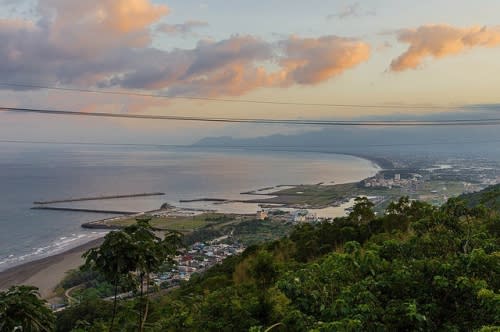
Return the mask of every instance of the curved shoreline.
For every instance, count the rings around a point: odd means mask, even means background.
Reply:
[[[342,154],[356,157],[370,161],[381,170],[378,171],[385,170],[386,170],[394,168],[394,166],[393,162],[383,157],[376,157],[368,155],[352,153],[335,153],[334,151],[334,154]]]
[[[48,298],[52,296],[52,291],[64,277],[67,271],[79,267],[83,262],[82,254],[91,248],[98,247],[103,242],[103,238],[99,238],[90,241],[68,250],[57,254],[36,260],[27,262],[7,269],[7,270],[0,272],[0,289],[6,289],[11,286],[26,283],[39,287],[42,297]]]
[[[4,289],[17,284],[28,283],[39,287],[41,294],[44,298],[48,298],[52,296],[53,288],[57,286],[64,276],[66,272],[79,266],[83,263],[82,254],[89,249],[98,246],[102,243],[103,239],[94,239],[62,252],[53,255],[16,265],[0,272],[0,289]],[[373,164],[378,171],[385,169],[393,165],[389,161],[383,158],[378,158],[357,154],[341,153],[326,151],[310,151],[312,152],[319,153],[343,155],[355,157],[369,161]],[[109,230],[113,227],[106,227],[106,225],[98,225],[103,227],[95,227],[95,221],[86,224],[93,224],[93,228],[107,229]],[[244,201],[250,204],[254,202]],[[279,184],[276,188],[280,187]]]
[[[276,149],[270,149],[265,146],[231,146],[230,144],[223,146],[223,148],[243,151],[247,151],[278,152],[291,152],[310,153],[327,154],[331,154],[349,156],[357,157],[363,159],[370,161],[381,169],[389,169],[394,168],[393,162],[383,157],[377,157],[372,155],[354,152],[344,151],[320,150],[314,150],[309,149],[308,150],[280,148]],[[183,147],[185,148],[202,148],[213,149],[217,150],[218,147],[214,147],[209,145],[200,145],[195,144],[188,146]],[[304,149],[307,149],[305,146]]]

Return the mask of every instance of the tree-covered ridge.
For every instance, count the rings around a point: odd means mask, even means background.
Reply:
[[[166,330],[205,330],[210,331],[259,330],[274,325],[273,331],[412,330],[476,330],[500,325],[500,246],[498,213],[479,207],[469,208],[465,203],[454,198],[440,208],[403,198],[387,208],[387,215],[376,217],[371,211],[371,205],[367,199],[359,199],[350,217],[337,219],[334,223],[300,226],[287,238],[262,246],[249,248],[245,254],[190,282],[173,295],[162,299],[159,303],[162,328]]]
[[[366,198],[358,198],[353,210],[347,218],[337,218],[333,223],[307,224],[299,226],[288,236],[278,241],[250,247],[241,255],[230,258],[202,275],[197,275],[178,289],[158,297],[152,302],[145,328],[150,331],[329,331],[443,330],[450,331],[496,330],[500,328],[500,220],[498,212],[480,205],[471,207],[466,201],[451,199],[439,208],[404,197],[388,206],[385,215],[377,216],[372,211],[372,203]],[[58,317],[58,322],[68,324],[81,313],[103,328],[109,320],[102,309],[93,318],[87,307],[109,306],[109,304],[89,303],[68,309]],[[133,330],[133,324],[127,321],[127,315],[133,318],[134,301],[121,303],[118,320],[120,330]],[[82,331],[98,331],[90,325]]]
[[[459,198],[467,202],[469,206],[476,206],[480,204],[485,206],[496,210],[500,210],[500,184],[490,186],[478,192],[470,193],[461,195]]]

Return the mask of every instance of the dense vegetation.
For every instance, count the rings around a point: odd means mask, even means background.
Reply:
[[[483,205],[491,209],[500,210],[500,184],[490,186],[478,192],[471,193],[465,194],[460,197],[462,200],[466,201],[469,206]]]
[[[230,258],[201,275],[194,275],[189,282],[170,292],[156,295],[150,305],[145,330],[150,331],[402,331],[500,331],[500,216],[497,210],[470,204],[459,199],[451,199],[439,208],[404,197],[388,206],[385,214],[378,216],[374,214],[372,203],[364,198],[357,199],[353,210],[348,217],[336,219],[333,223],[305,224],[297,227],[287,236],[279,240],[249,247],[242,255]],[[113,310],[111,302],[94,299],[89,299],[80,304],[65,310],[57,316],[56,331],[101,331],[109,328]],[[114,326],[116,331],[137,331],[136,320],[141,310],[140,299],[119,301]]]
[[[0,292],[0,331],[34,331],[53,331],[55,318],[51,310],[45,305],[45,301],[41,300],[37,288],[32,286],[22,286],[12,286],[6,291]]]
[[[498,213],[481,206],[471,207],[459,199],[452,199],[440,208],[403,198],[388,207],[385,215],[377,217],[372,210],[372,203],[362,198],[356,201],[355,207],[348,217],[336,219],[334,223],[306,224],[298,227],[288,236],[277,241],[250,247],[240,256],[231,258],[202,275],[197,275],[179,289],[158,297],[151,306],[146,328],[152,331],[259,331],[271,327],[273,331],[449,330],[459,331],[490,330],[500,326],[500,222]],[[88,312],[87,307],[98,303],[88,303],[65,311],[59,318],[59,322],[69,322]],[[102,309],[91,320],[104,325],[110,316],[101,316]],[[130,301],[121,305],[123,312],[134,311]],[[118,318],[123,330],[127,325],[126,313]]]
[[[207,225],[185,235],[183,241],[186,245],[190,245],[196,242],[202,242],[209,241],[215,238],[223,236],[231,233],[233,239],[247,246],[254,244],[277,239],[282,237],[290,233],[293,227],[290,223],[286,223],[282,220],[266,219],[267,220],[249,219],[245,218],[231,223],[219,225]]]

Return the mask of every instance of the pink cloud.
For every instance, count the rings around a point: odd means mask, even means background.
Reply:
[[[97,0],[77,1],[78,2],[63,0],[40,0],[39,5],[39,10],[47,15],[55,15],[54,24],[66,27],[70,25],[76,25],[82,27],[99,27],[103,30],[109,30],[119,33],[129,33],[148,28],[150,25],[169,13],[169,8],[165,5],[157,5],[153,4],[148,0]]]
[[[405,29],[397,32],[398,40],[403,43],[409,44],[409,49],[400,56],[392,61],[390,68],[393,71],[400,71],[418,68],[426,58],[440,58],[461,53],[475,47],[493,47],[500,46],[500,27],[494,27],[490,28],[486,27],[475,26],[467,28],[459,28],[448,25],[440,24],[435,25],[428,25],[422,26],[416,29]]]
[[[332,36],[326,36],[318,38],[303,38],[293,37],[282,42],[285,55],[280,61],[286,73],[286,81],[301,84],[318,84],[340,74],[346,70],[352,68],[369,59],[370,55],[370,46],[363,42],[357,40]]]
[[[114,47],[147,47],[151,41],[151,35],[149,29],[150,25],[158,21],[170,11],[166,5],[154,5],[148,0],[93,0],[79,1],[55,0],[40,0],[38,9],[43,18],[39,24],[47,29],[48,39],[54,45],[72,55],[82,54],[90,56],[95,56]]]
[[[159,90],[170,95],[215,96],[229,95],[237,96],[262,87],[283,87],[293,85],[309,85],[324,82],[368,60],[370,53],[370,46],[362,41],[334,36],[311,38],[289,37],[277,42],[269,42],[254,36],[246,35],[236,35],[218,41],[201,40],[193,49],[162,50],[152,46],[152,29],[169,11],[168,7],[154,4],[147,0],[90,0],[82,1],[52,0],[40,0],[37,7],[39,19],[35,22],[23,20],[0,20],[0,58],[4,59],[0,64],[0,75],[5,81],[53,85],[57,84],[84,87],[110,87],[114,88]],[[190,26],[201,25],[193,21]]]
[[[295,84],[301,85],[320,84],[367,60],[370,55],[370,46],[362,41],[332,36],[316,38],[307,38],[291,37],[273,44],[251,36],[233,36],[228,39],[216,42],[201,41],[194,50],[178,50],[168,53],[158,54],[164,61],[147,61],[147,66],[112,79],[107,84],[131,88],[167,89],[171,95],[206,95],[210,96],[225,95],[240,95],[257,88],[287,86]],[[272,70],[266,64],[276,64],[278,69]]]

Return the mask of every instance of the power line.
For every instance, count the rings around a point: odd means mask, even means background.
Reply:
[[[322,120],[300,119],[273,119],[251,118],[235,118],[213,117],[183,116],[169,116],[155,115],[133,114],[121,114],[105,112],[92,112],[70,111],[28,108],[4,107],[0,106],[0,111],[52,115],[65,115],[95,117],[142,119],[160,120],[183,121],[209,122],[230,123],[268,124],[289,125],[324,126],[391,126],[395,127],[410,126],[485,126],[500,125],[500,118],[480,119],[465,119],[443,120],[390,120],[378,121],[374,120],[370,121],[340,120]]]
[[[448,110],[455,109],[460,106],[430,105],[416,105],[394,104],[350,104],[328,103],[315,103],[293,102],[265,100],[243,99],[233,99],[187,96],[183,96],[159,94],[145,93],[130,91],[121,91],[98,89],[94,89],[76,88],[56,86],[33,84],[22,83],[0,82],[0,86],[29,89],[40,89],[62,91],[86,93],[103,94],[127,96],[173,99],[178,99],[217,102],[242,103],[277,105],[300,106],[319,107],[342,108],[369,108],[402,109],[435,109]],[[477,105],[470,105],[467,107],[480,107]]]

